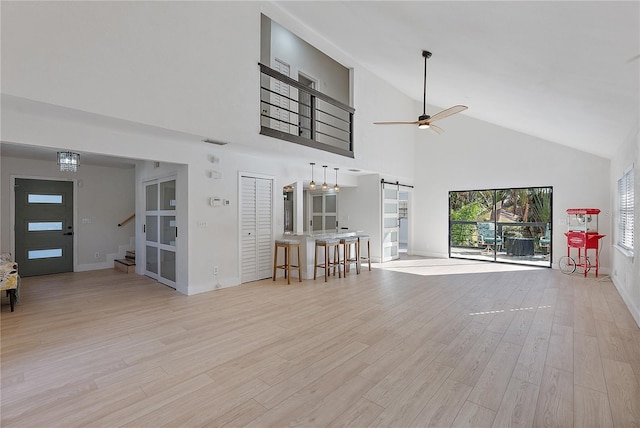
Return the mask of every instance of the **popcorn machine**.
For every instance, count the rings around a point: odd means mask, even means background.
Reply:
[[[567,221],[568,231],[564,234],[567,238],[567,255],[560,258],[559,263],[559,267],[562,272],[568,274],[574,273],[577,267],[582,267],[584,272],[585,277],[591,268],[595,268],[596,277],[598,276],[599,258],[599,244],[601,239],[607,235],[598,234],[598,217],[600,210],[596,208],[571,208],[567,210]],[[587,250],[595,250],[595,257],[591,259],[588,258]],[[574,253],[577,251],[577,258],[572,257],[572,248]]]

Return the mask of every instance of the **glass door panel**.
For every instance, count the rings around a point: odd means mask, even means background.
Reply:
[[[158,274],[158,247],[146,245],[146,270],[154,274]]]
[[[161,243],[166,245],[175,246],[176,232],[176,216],[160,216],[161,223],[161,227],[160,231],[161,235]]]
[[[449,256],[455,258],[464,258],[551,267],[550,242],[552,187],[540,187],[538,188],[518,188],[449,192]]]
[[[146,211],[153,211],[158,210],[158,184],[150,184],[152,185],[147,185],[146,190]]]
[[[157,215],[147,215],[146,218],[145,232],[146,234],[146,241],[151,242],[158,242],[158,219]]]
[[[162,210],[176,210],[176,184],[175,180],[171,180],[160,183],[160,205]]]
[[[160,250],[160,265],[161,269],[160,276],[170,281],[175,282],[176,280],[176,265],[175,252],[166,250]]]
[[[327,215],[326,217],[325,215],[325,220],[324,229],[326,230],[337,229],[337,217],[334,215]]]

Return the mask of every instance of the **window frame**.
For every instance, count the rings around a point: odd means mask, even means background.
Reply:
[[[634,165],[626,170],[618,181],[617,191],[618,201],[618,209],[617,246],[633,254],[634,248],[634,234],[635,198],[634,183],[635,179],[634,174]]]

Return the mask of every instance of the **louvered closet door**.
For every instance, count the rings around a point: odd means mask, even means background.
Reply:
[[[290,133],[290,86],[275,79],[271,79],[272,83],[271,103],[273,107],[272,106],[271,118],[271,129],[279,130],[286,133]],[[288,77],[290,76],[290,66],[279,59],[275,59],[273,63],[273,69],[283,74]]]
[[[241,279],[242,283],[271,277],[272,272],[273,230],[272,198],[273,192],[273,181],[269,179],[241,176],[241,183]]]

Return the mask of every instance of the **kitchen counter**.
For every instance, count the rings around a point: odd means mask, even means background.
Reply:
[[[338,238],[338,239],[363,233],[361,230],[320,230],[318,231],[307,231],[302,234],[287,233],[283,235],[283,239],[296,239],[301,241],[300,249],[301,267],[301,274],[304,279],[313,279],[314,267],[315,239]],[[319,268],[318,275],[324,275],[324,271]],[[322,250],[320,250],[319,254],[322,258]]]

